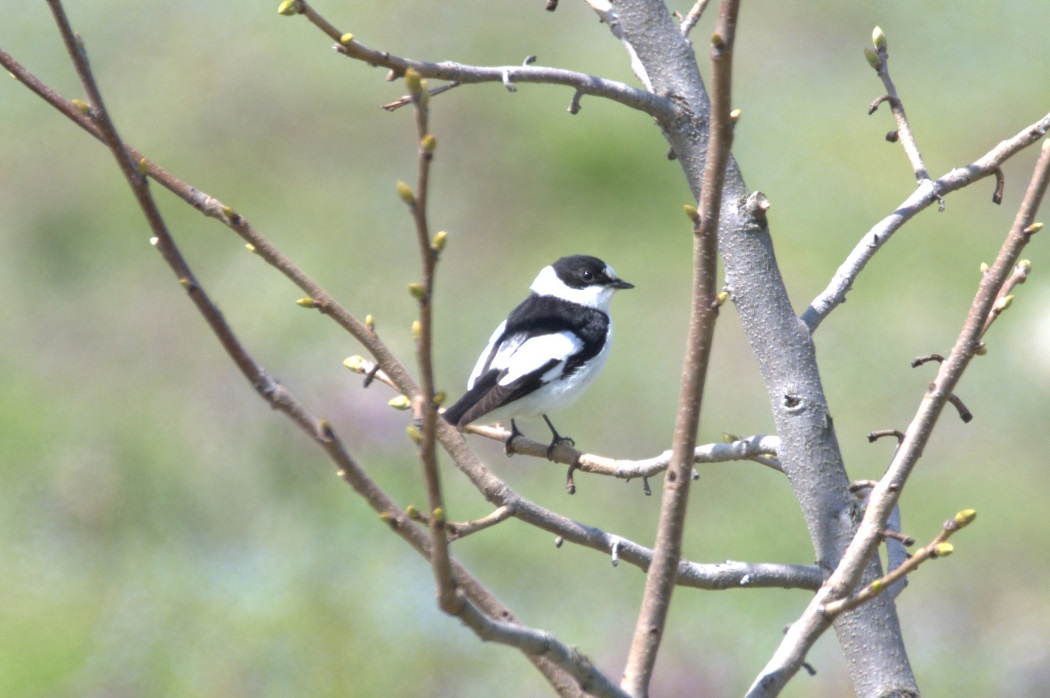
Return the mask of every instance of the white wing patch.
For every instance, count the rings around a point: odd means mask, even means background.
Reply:
[[[559,361],[558,365],[553,366],[543,380],[550,381],[563,371],[565,361],[583,348],[583,342],[573,333],[562,332],[531,337],[522,343],[518,337],[512,337],[499,348],[491,364],[491,368],[505,369],[507,373],[499,381],[500,385],[506,386],[539,369],[553,360]]]

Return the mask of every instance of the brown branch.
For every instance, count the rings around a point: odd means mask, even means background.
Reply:
[[[445,528],[447,513],[442,496],[436,449],[436,428],[437,412],[432,354],[434,277],[438,251],[431,239],[427,214],[430,167],[436,145],[435,137],[428,130],[429,96],[419,75],[411,70],[404,76],[415,111],[418,160],[416,188],[414,192],[401,182],[398,187],[404,202],[411,212],[415,225],[420,258],[420,281],[412,288],[419,307],[418,331],[414,332],[421,390],[411,399],[415,418],[420,425],[419,457],[422,464],[429,509],[428,517],[432,546],[431,561],[436,583],[439,608],[451,615],[462,616],[466,611],[465,597],[456,593],[451,573],[451,561]]]
[[[653,558],[647,574],[645,589],[621,684],[633,696],[647,696],[675,585],[675,574],[681,558],[681,548],[701,405],[717,314],[718,225],[727,165],[733,139],[733,120],[731,116],[732,58],[739,3],[735,0],[723,0],[710,48],[712,68],[710,141],[705,167],[698,214],[694,217],[692,306],[670,465],[666,474]]]
[[[973,521],[977,514],[972,510],[965,510],[960,512],[952,519],[945,522],[941,532],[927,545],[917,551],[900,565],[885,575],[845,598],[830,602],[823,607],[822,612],[826,617],[831,618],[853,609],[879,595],[904,578],[927,560],[950,555],[953,551],[953,546],[946,542],[950,536]],[[914,544],[914,538],[902,537],[904,545]]]

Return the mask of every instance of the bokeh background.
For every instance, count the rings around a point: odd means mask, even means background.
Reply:
[[[430,572],[333,473],[333,468],[290,423],[270,411],[233,368],[148,240],[150,234],[107,151],[11,79],[0,92],[0,696],[528,696],[545,694],[544,682],[516,652],[484,643],[435,609]],[[414,178],[414,132],[409,109],[390,114],[377,107],[403,94],[384,72],[345,60],[306,19],[279,17],[276,2],[69,3],[124,139],[176,175],[237,209],[355,313],[375,315],[382,336],[408,359],[413,304],[403,288],[416,274],[413,231],[393,183]],[[584,400],[556,421],[586,449],[627,458],[652,456],[670,446],[690,280],[688,190],[650,118],[589,97],[576,117],[566,113],[572,93],[552,86],[461,87],[432,101],[432,127],[438,143],[430,220],[451,235],[438,280],[436,356],[440,387],[457,394],[489,334],[542,266],[568,252],[596,253],[638,288],[615,299],[617,339],[607,372]],[[891,67],[932,174],[967,164],[1050,109],[1050,8],[1044,0],[831,2],[745,2],[736,52],[737,155],[749,185],[767,194],[779,262],[799,311],[818,293],[862,234],[910,194],[915,182],[900,147],[885,143],[890,113],[865,114],[882,87],[861,53],[877,23],[889,36]],[[1050,415],[1050,241],[1037,236],[1027,252],[1035,270],[958,389],[976,417],[968,426],[946,415],[902,499],[906,531],[926,541],[960,508],[977,508],[977,524],[957,537],[955,556],[923,567],[898,601],[910,656],[925,696],[1041,695],[1050,678],[1047,420]],[[1036,155],[1033,149],[1007,164],[1004,204],[994,207],[990,180],[947,198],[945,212],[925,211],[884,248],[816,336],[826,389],[852,478],[879,477],[892,445],[866,443],[868,430],[906,426],[932,373],[907,365],[913,356],[950,348],[978,283],[978,264],[992,260],[1015,212]],[[247,251],[232,233],[154,187],[177,241],[241,338],[268,370],[334,425],[375,478],[405,505],[425,498],[403,415],[387,408],[385,387],[364,388],[340,363],[361,349],[327,319],[296,307],[299,291]],[[412,57],[491,65],[538,61],[633,82],[621,48],[581,2],[544,13],[542,3],[404,1],[317,4],[333,23],[369,45]],[[529,624],[550,630],[616,676],[622,668],[644,580],[640,571],[511,522],[454,545],[454,552]],[[807,601],[804,591],[678,591],[652,695],[741,695]],[[694,488],[685,554],[692,560],[811,562],[813,553],[791,492],[781,477],[751,463],[706,467]],[[651,545],[660,490],[580,475],[575,497],[564,494],[562,467],[503,455],[497,445],[477,443],[495,471],[526,497],[588,523]],[[735,314],[721,316],[700,439],[770,430],[767,401]],[[68,98],[83,95],[43,3],[22,3],[5,11],[0,45]],[[850,687],[834,637],[827,636],[810,655],[817,677],[797,676],[786,696],[844,696]],[[453,519],[483,516],[488,506],[446,462],[445,483]],[[693,32],[702,48],[714,11]]]

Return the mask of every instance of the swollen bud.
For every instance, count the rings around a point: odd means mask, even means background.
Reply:
[[[997,300],[993,309],[999,312],[1004,311],[1009,308],[1012,303],[1014,298],[1014,294],[1010,294]]]
[[[878,70],[880,63],[878,55],[875,50],[870,47],[864,47],[864,54],[867,60],[873,69]]]
[[[692,205],[687,204],[683,206],[683,209],[689,219],[694,223],[699,223],[700,217],[697,207]]]
[[[415,197],[414,193],[409,185],[403,181],[398,181],[396,185],[396,189],[399,196],[404,203],[408,205],[415,205]]]
[[[304,308],[316,308],[318,303],[312,298],[308,297],[304,297],[297,300],[296,304]]]
[[[438,231],[433,238],[431,242],[431,247],[435,253],[439,253],[443,251],[446,245],[448,235],[448,231]]]
[[[81,114],[85,115],[89,115],[91,110],[90,106],[82,100],[74,98],[70,102]]]
[[[418,301],[422,302],[426,300],[427,295],[425,287],[422,283],[415,282],[408,285],[409,294]]]
[[[973,522],[976,517],[976,511],[973,509],[967,509],[961,511],[955,515],[954,520],[955,524],[961,528]]]
[[[299,13],[300,9],[299,4],[299,0],[284,0],[279,6],[278,13],[284,16],[292,16]]]
[[[420,430],[414,425],[409,424],[406,428],[406,433],[410,440],[418,446],[422,441],[422,436]]]
[[[885,50],[887,47],[887,39],[882,29],[878,25],[873,29],[872,36],[872,40],[874,47],[878,50]]]
[[[431,134],[426,134],[421,140],[421,145],[423,152],[427,155],[432,155],[436,147],[436,138]]]
[[[365,359],[359,355],[354,355],[344,360],[343,364],[347,369],[360,374],[365,372]]]
[[[414,341],[418,341],[421,337],[422,333],[422,328],[421,324],[419,320],[412,321],[411,330],[412,337]]]
[[[367,314],[365,318],[365,325],[368,330],[373,333],[375,332],[375,319],[371,314]]]
[[[937,544],[934,548],[934,554],[939,557],[945,557],[952,554],[954,551],[954,546],[948,542],[943,542]]]
[[[742,115],[742,110],[738,108],[732,110],[729,115],[731,122],[735,125],[740,119]]]
[[[422,91],[422,79],[420,74],[414,68],[409,68],[405,71],[404,78],[406,86],[411,96],[415,98],[418,98]]]
[[[351,33],[344,33],[339,39],[339,43],[344,46],[349,45],[353,41],[354,35]]]
[[[137,172],[141,175],[146,175],[149,170],[149,162],[147,158],[143,157],[138,161],[136,166]]]
[[[388,405],[393,408],[399,410],[408,410],[411,406],[411,401],[406,395],[400,395],[388,401]]]

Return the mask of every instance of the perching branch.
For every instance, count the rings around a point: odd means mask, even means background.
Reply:
[[[718,260],[718,228],[726,171],[732,143],[733,129],[731,96],[732,58],[739,3],[735,0],[723,0],[710,51],[712,70],[710,138],[698,211],[694,216],[692,305],[670,464],[666,473],[653,558],[647,574],[644,594],[621,684],[632,695],[646,697],[667,618],[679,563],[701,406],[718,310],[716,279]]]
[[[107,143],[125,174],[154,234],[153,242],[191,297],[226,351],[260,394],[274,408],[285,414],[314,440],[339,467],[339,475],[370,503],[388,524],[425,557],[431,558],[431,542],[414,527],[402,524],[408,517],[367,476],[350,456],[327,420],[314,418],[287,390],[269,378],[243,347],[192,273],[175,244],[149,192],[147,178],[138,169],[148,169],[142,160],[137,166],[132,166],[133,153],[125,147],[108,115],[90,70],[81,40],[71,30],[60,0],[48,0],[68,50],[90,100],[91,131]],[[465,623],[483,638],[511,645],[523,651],[562,696],[581,696],[581,685],[592,695],[623,697],[623,693],[574,649],[560,643],[547,633],[520,626],[509,611],[457,563],[450,562],[444,572],[455,582],[456,596],[452,603]],[[224,217],[240,221],[240,216],[223,211]]]

